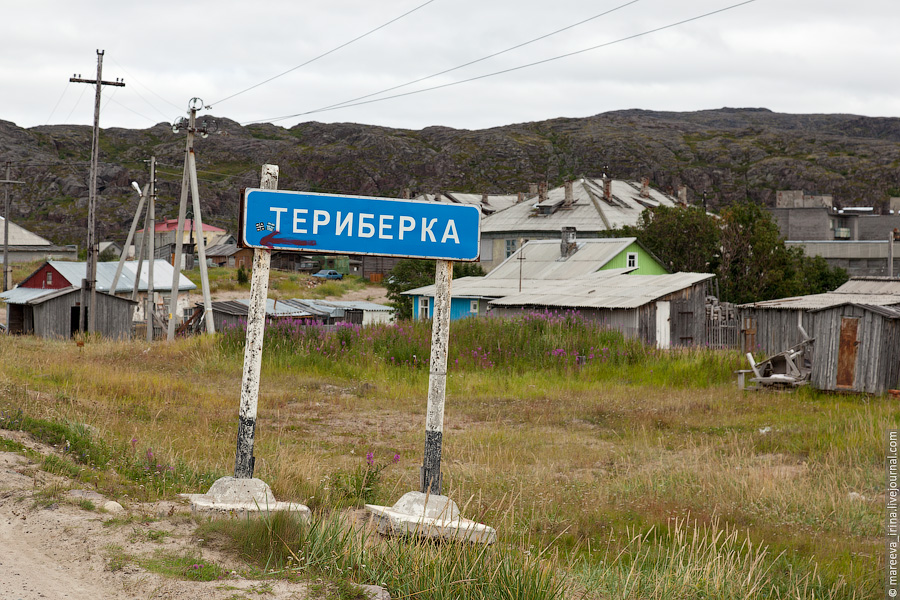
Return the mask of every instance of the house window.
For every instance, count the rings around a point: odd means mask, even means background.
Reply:
[[[46,285],[50,286],[51,285],[53,284],[53,273],[49,271],[46,274]]]
[[[638,267],[638,253],[627,253],[627,268],[634,268]]]
[[[506,239],[506,256],[507,258],[516,252],[517,248],[517,241],[514,239]]]
[[[228,257],[227,261],[229,267],[234,267],[235,265],[235,261],[234,257]]]
[[[429,319],[429,297],[419,297],[419,319]]]
[[[470,303],[470,313],[477,314],[479,311],[479,301],[477,300],[471,300]]]
[[[481,239],[481,245],[480,260],[488,262],[493,260],[493,239]]]

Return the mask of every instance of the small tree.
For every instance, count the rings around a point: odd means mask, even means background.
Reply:
[[[623,235],[637,237],[642,244],[659,259],[670,272],[711,272],[717,267],[720,238],[720,229],[718,220],[701,208],[693,207],[688,208],[659,206],[642,211],[636,226],[623,228]]]

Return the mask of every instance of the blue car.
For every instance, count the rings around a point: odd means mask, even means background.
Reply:
[[[311,275],[314,277],[326,279],[338,280],[342,280],[343,274],[335,270],[323,269]]]

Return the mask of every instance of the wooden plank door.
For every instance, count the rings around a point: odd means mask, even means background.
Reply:
[[[671,309],[670,302],[666,301],[660,301],[656,303],[657,310],[656,315],[656,337],[657,347],[661,349],[666,349],[670,348],[671,342],[671,326],[670,319]]]
[[[840,389],[852,389],[855,381],[857,356],[857,351],[859,343],[857,338],[859,322],[859,318],[842,317],[841,321],[840,338],[839,342],[836,387]]]

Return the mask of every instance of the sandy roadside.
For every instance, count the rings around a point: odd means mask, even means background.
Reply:
[[[124,600],[150,598],[173,600],[225,600],[259,598],[274,600],[303,600],[322,597],[322,589],[312,590],[307,583],[244,577],[246,565],[195,535],[197,525],[185,500],[142,503],[119,498],[120,504],[107,504],[112,500],[102,496],[85,484],[42,471],[37,463],[19,454],[0,451],[0,600],[11,600]],[[144,559],[162,555],[189,556],[199,564],[215,564],[223,569],[222,579],[203,582],[168,577],[149,571],[142,566]],[[0,430],[0,436],[21,443],[43,455],[59,454],[54,448],[33,442],[27,435],[20,432]],[[372,585],[367,591],[372,599],[390,598],[385,590]]]

